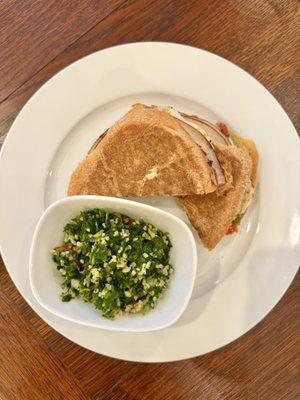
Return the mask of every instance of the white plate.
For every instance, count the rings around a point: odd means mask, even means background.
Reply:
[[[281,107],[268,91],[252,77],[232,63],[205,51],[182,45],[163,43],[136,43],[111,48],[95,53],[76,62],[53,77],[30,99],[15,121],[3,146],[0,161],[0,239],[3,258],[11,277],[23,296],[36,312],[57,331],[80,345],[99,353],[127,360],[153,362],[178,360],[203,354],[216,349],[236,339],[257,324],[274,306],[286,291],[296,272],[299,260],[300,204],[300,190],[296,178],[300,175],[299,142],[293,125]],[[146,333],[123,333],[103,331],[96,328],[84,327],[52,315],[37,304],[30,289],[28,267],[29,248],[34,228],[45,207],[65,195],[70,173],[98,136],[127,110],[134,101],[173,106],[185,112],[199,114],[213,121],[223,120],[239,132],[254,139],[261,155],[260,183],[255,201],[243,222],[241,232],[234,237],[228,237],[211,253],[198,244],[199,265],[193,297],[186,311],[176,324],[162,331]],[[140,200],[172,212],[187,222],[186,217],[173,198],[154,198]]]

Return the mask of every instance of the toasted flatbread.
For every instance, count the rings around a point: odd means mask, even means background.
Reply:
[[[228,231],[235,217],[241,208],[245,193],[248,189],[252,172],[252,161],[250,155],[245,149],[230,145],[231,146],[217,146],[222,155],[231,163],[232,177],[232,188],[228,190],[224,193],[216,192],[204,195],[181,196],[180,201],[184,208],[192,224],[197,231],[205,247],[209,249],[213,249],[221,239]]]
[[[87,156],[77,167],[73,173],[69,184],[68,195],[96,194],[120,197],[135,196],[174,195],[174,196],[209,193],[217,189],[213,177],[213,170],[204,153],[191,137],[183,130],[178,121],[166,112],[155,107],[135,106],[127,114],[106,132],[104,137],[96,142]]]

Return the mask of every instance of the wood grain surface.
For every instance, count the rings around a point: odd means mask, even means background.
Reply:
[[[17,114],[28,99],[44,82],[68,64],[89,53],[112,45],[134,41],[156,40],[177,42],[197,46],[219,54],[239,65],[260,80],[274,95],[286,110],[297,128],[300,129],[299,83],[300,77],[300,10],[298,0],[147,0],[97,0],[73,1],[61,0],[0,0],[0,139],[3,140]],[[231,399],[292,400],[300,398],[300,332],[299,299],[300,281],[299,274],[282,300],[262,322],[241,338],[222,349],[198,358],[166,364],[141,364],[120,361],[95,354],[76,345],[64,338],[43,322],[28,306],[17,291],[1,262],[0,270],[0,400],[96,399],[125,400],[188,400],[192,399],[215,400]]]

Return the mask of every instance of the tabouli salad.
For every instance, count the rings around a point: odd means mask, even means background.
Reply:
[[[155,307],[158,300],[168,286],[173,269],[170,263],[170,251],[172,246],[170,241],[169,234],[142,220],[137,220],[116,212],[109,212],[97,209],[84,210],[64,227],[64,245],[52,249],[52,256],[58,270],[63,278],[61,300],[67,302],[74,298],[79,298],[94,305],[96,309],[101,310],[103,317],[113,319],[118,315],[133,313],[144,313]]]

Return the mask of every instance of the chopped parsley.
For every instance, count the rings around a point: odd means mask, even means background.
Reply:
[[[170,264],[170,254],[171,244],[168,233],[163,232],[151,224],[141,220],[136,220],[116,212],[110,212],[100,209],[91,209],[82,212],[68,223],[64,228],[64,245],[52,249],[52,256],[58,270],[63,278],[61,300],[67,302],[74,298],[79,298],[85,302],[92,303],[106,318],[113,319],[118,315],[132,313],[144,313],[153,308],[168,285],[173,268]]]

